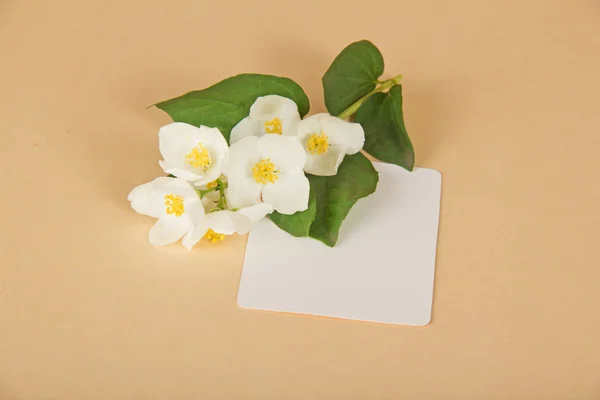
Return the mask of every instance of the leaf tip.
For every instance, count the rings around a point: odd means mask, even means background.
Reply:
[[[322,243],[323,243],[327,246],[331,248],[335,247],[335,246],[337,242],[337,238],[323,238]]]

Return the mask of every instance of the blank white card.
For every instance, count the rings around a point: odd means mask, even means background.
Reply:
[[[308,314],[383,323],[422,326],[430,322],[432,305],[437,236],[440,210],[441,175],[437,170],[419,168],[412,173],[392,164],[374,163],[380,177],[376,193],[361,200],[353,207],[342,226],[337,245],[331,249],[315,239],[294,237],[282,231],[267,218],[254,225],[248,241],[238,296],[238,303],[241,307],[260,310]]]

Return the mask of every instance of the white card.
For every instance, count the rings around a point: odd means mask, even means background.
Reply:
[[[331,248],[312,238],[296,238],[282,231],[267,218],[254,225],[249,236],[237,302],[241,307],[261,310],[307,314],[383,323],[421,326],[429,324],[431,317],[436,248],[440,209],[441,175],[437,170],[419,168],[411,173],[395,165],[374,162],[380,176],[377,192],[357,202],[342,225],[337,245]]]

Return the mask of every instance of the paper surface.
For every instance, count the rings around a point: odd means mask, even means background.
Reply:
[[[428,324],[431,316],[436,249],[440,207],[441,173],[431,169],[417,169],[411,173],[392,164],[374,163],[380,177],[376,192],[355,205],[342,225],[337,245],[333,249],[312,238],[296,238],[280,230],[272,221],[265,219],[254,225],[249,237],[238,296],[238,303],[241,307],[263,310],[309,314],[375,322],[421,326]]]

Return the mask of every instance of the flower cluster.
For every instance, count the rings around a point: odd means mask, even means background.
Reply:
[[[149,242],[156,246],[171,244],[181,239],[183,245],[189,250],[204,237],[210,241],[217,242],[234,233],[243,234],[249,231],[252,224],[274,211],[288,215],[307,210],[311,185],[305,173],[323,176],[335,175],[346,154],[354,154],[362,149],[365,137],[362,125],[345,121],[327,114],[317,114],[301,120],[296,102],[274,94],[257,98],[248,115],[231,130],[230,147],[219,129],[174,122],[159,129],[159,147],[163,160],[158,162],[168,177],[161,177],[135,188],[127,197],[136,212],[159,219],[149,232]]]

